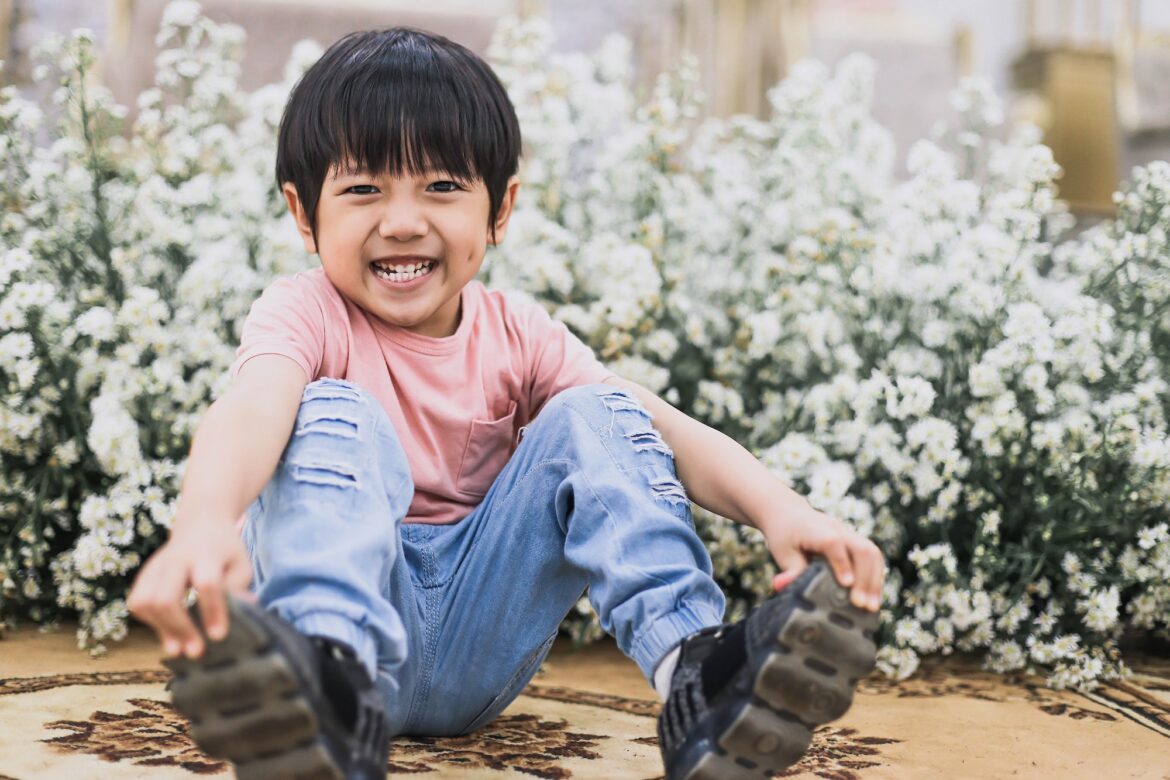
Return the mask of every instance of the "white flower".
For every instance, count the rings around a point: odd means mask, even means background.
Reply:
[[[33,340],[27,333],[17,332],[0,337],[0,368],[11,371],[20,362],[32,355],[34,347]]]
[[[1077,571],[1069,576],[1067,584],[1068,590],[1077,594],[1088,594],[1097,584],[1097,578],[1093,575],[1084,571]]]
[[[931,348],[935,348],[943,346],[949,338],[954,327],[940,320],[932,320],[923,327],[922,334],[922,341],[924,345]]]
[[[675,334],[668,330],[664,329],[658,329],[647,338],[645,343],[647,348],[660,360],[664,362],[669,362],[679,347],[679,342]]]
[[[908,553],[907,558],[918,567],[920,575],[926,582],[931,580],[935,577],[928,569],[933,563],[937,562],[941,564],[945,575],[949,578],[953,578],[957,572],[957,563],[951,546],[946,543],[936,543],[924,548],[916,546]]]
[[[1094,631],[1105,632],[1111,629],[1117,624],[1120,601],[1120,594],[1116,585],[1105,589],[1099,589],[1092,592],[1088,599],[1077,600],[1077,609],[1085,613],[1084,620],[1085,625]]]
[[[696,411],[709,417],[713,422],[718,423],[726,419],[733,419],[743,415],[743,400],[737,391],[720,383],[703,380],[699,384],[699,396],[696,402]]]
[[[93,535],[83,535],[78,540],[72,552],[73,561],[79,575],[87,579],[95,579],[107,574],[116,573],[119,567],[119,558],[118,551],[110,545],[103,542],[97,537]]]
[[[14,275],[22,273],[32,266],[34,259],[31,253],[26,249],[19,247],[14,247],[0,253],[0,287],[6,285]]]
[[[1127,614],[1131,615],[1131,622],[1136,628],[1150,629],[1154,628],[1158,619],[1159,605],[1157,600],[1151,592],[1140,594],[1130,601],[1126,608]]]
[[[1027,657],[1023,649],[1016,641],[1000,641],[992,644],[991,651],[988,661],[988,666],[995,671],[1003,673],[1016,670],[1022,668],[1027,663]]]
[[[95,612],[88,626],[88,630],[91,637],[98,640],[107,639],[114,641],[122,641],[127,635],[129,612],[124,599],[114,599]]]
[[[1170,538],[1170,529],[1166,523],[1161,523],[1152,527],[1142,529],[1138,531],[1137,541],[1138,547],[1144,550],[1150,550]]]
[[[807,498],[814,507],[823,511],[829,511],[838,504],[845,495],[854,480],[854,474],[852,469],[847,463],[833,462],[820,465],[814,468],[807,479],[809,489]]]
[[[1033,393],[1039,393],[1046,388],[1048,379],[1048,373],[1042,365],[1036,364],[1031,364],[1022,372],[1021,377],[1022,384]]]
[[[76,440],[70,440],[54,447],[52,456],[62,467],[68,467],[77,463],[80,457],[79,446]]]
[[[115,336],[115,315],[104,307],[99,306],[88,309],[77,320],[75,326],[79,334],[90,337],[97,341],[109,341]]]
[[[202,18],[201,5],[193,0],[172,0],[165,8],[161,23],[162,27],[192,27]]]
[[[958,433],[952,423],[936,418],[925,418],[914,423],[908,430],[906,434],[906,443],[913,448],[922,448],[922,455],[929,462],[935,464],[943,462],[953,451],[958,439]]]
[[[828,457],[823,448],[815,444],[806,436],[799,434],[791,434],[762,454],[762,460],[780,475],[789,479],[802,477],[815,466],[828,462]]]
[[[924,499],[928,498],[943,487],[943,480],[930,464],[920,463],[911,470],[910,477],[914,484],[914,490],[916,497]]]
[[[897,648],[890,646],[884,646],[879,649],[877,656],[877,667],[886,675],[896,680],[903,680],[912,676],[919,666],[919,655],[909,648]]]
[[[94,421],[87,437],[87,443],[107,473],[114,475],[124,474],[141,462],[142,455],[140,450],[138,425],[115,396],[99,395],[91,404]]]
[[[971,367],[968,378],[971,388],[972,394],[977,397],[986,397],[998,395],[1005,389],[1002,379],[998,371],[994,366],[984,363],[979,363]]]
[[[992,536],[998,534],[1000,525],[1002,521],[1000,514],[997,510],[991,510],[984,513],[982,517],[982,529],[985,534]]]
[[[929,412],[936,396],[936,392],[929,382],[919,377],[898,377],[896,381],[896,391],[894,386],[887,386],[886,395],[886,410],[888,415],[895,419],[901,419],[923,416]]]
[[[1028,600],[1024,599],[1015,603],[996,620],[996,628],[1002,631],[1009,635],[1014,634],[1018,628],[1030,616],[1029,604]]]
[[[755,312],[750,316],[748,322],[751,334],[751,340],[748,347],[749,356],[757,358],[765,356],[775,348],[780,339],[782,332],[781,320],[778,313],[774,311]]]

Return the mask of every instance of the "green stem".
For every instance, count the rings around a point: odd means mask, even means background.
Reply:
[[[39,521],[41,514],[41,507],[47,491],[48,483],[48,468],[47,466],[38,473],[37,494],[31,516],[23,523],[14,525],[6,541],[6,547],[10,547],[21,530],[28,525],[34,525],[34,534],[39,528]]]
[[[123,284],[114,267],[107,205],[102,195],[101,183],[99,179],[101,172],[101,161],[96,146],[96,140],[92,126],[85,85],[85,65],[79,64],[77,69],[78,79],[78,101],[82,132],[88,155],[88,166],[91,176],[91,194],[93,198],[97,229],[91,237],[91,247],[105,267],[107,288],[117,302],[121,305],[125,296]]]

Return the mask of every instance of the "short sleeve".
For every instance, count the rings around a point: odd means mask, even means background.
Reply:
[[[531,364],[531,385],[530,408],[535,411],[540,409],[548,399],[560,392],[572,387],[602,382],[615,375],[599,361],[593,351],[577,337],[561,322],[553,320],[541,306],[534,302],[526,305],[525,336],[533,356]]]
[[[253,304],[245,320],[240,344],[230,371],[233,381],[246,361],[259,355],[276,354],[287,356],[299,364],[305,372],[309,382],[317,379],[324,359],[326,314],[323,304],[306,275],[299,275],[281,278],[271,284]]]

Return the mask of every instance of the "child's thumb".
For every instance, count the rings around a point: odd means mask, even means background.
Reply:
[[[256,596],[249,588],[252,581],[252,569],[249,561],[236,559],[229,564],[225,577],[226,590],[237,598],[256,603]]]
[[[785,588],[795,580],[798,575],[798,572],[790,571],[775,574],[772,582],[773,590],[777,592]]]
[[[783,560],[776,559],[783,571],[773,576],[773,591],[779,591],[786,587],[793,582],[808,565],[807,560],[799,552],[792,555],[785,556]]]

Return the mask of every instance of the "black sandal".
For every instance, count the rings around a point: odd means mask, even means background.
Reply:
[[[381,695],[352,651],[336,642],[302,635],[282,618],[257,606],[228,597],[230,633],[221,641],[208,640],[194,608],[191,613],[204,636],[207,648],[200,659],[176,658],[163,661],[175,674],[170,690],[175,708],[191,721],[191,738],[207,755],[232,762],[239,780],[370,780],[387,776],[389,736]]]
[[[658,721],[659,740],[668,780],[757,780],[797,763],[808,748],[814,726],[840,718],[849,708],[857,681],[874,668],[876,653],[875,637],[879,615],[854,606],[824,559],[815,559],[794,582],[753,610],[743,622],[700,631],[684,640],[668,697]]]

